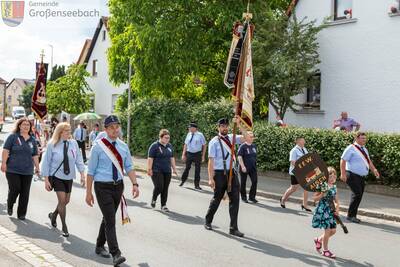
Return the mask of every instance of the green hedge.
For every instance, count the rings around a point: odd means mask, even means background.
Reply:
[[[199,104],[192,104],[174,100],[166,100],[147,99],[137,101],[131,105],[130,109],[120,115],[123,123],[123,127],[126,127],[127,112],[131,112],[132,122],[131,149],[135,154],[146,155],[150,144],[158,139],[158,133],[161,128],[168,128],[171,133],[171,142],[179,158],[182,149],[183,141],[187,133],[187,123],[193,120],[198,122],[200,130],[209,141],[216,133],[216,121],[222,117],[232,118],[233,112],[232,102],[222,99]],[[280,128],[265,122],[255,122],[254,131],[257,137],[256,142],[258,149],[258,164],[260,170],[271,170],[287,172],[289,163],[289,152],[294,145],[294,139],[298,136],[305,136],[307,150],[318,152],[328,165],[334,166],[338,170],[341,155],[346,146],[353,142],[352,134],[325,129],[294,128],[296,127]],[[399,187],[400,181],[400,135],[368,133],[369,140],[367,146],[374,163],[382,175],[384,183]],[[370,177],[372,183],[376,178]]]

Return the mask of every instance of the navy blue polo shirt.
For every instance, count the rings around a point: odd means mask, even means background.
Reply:
[[[25,140],[19,133],[15,133],[8,136],[4,144],[3,149],[9,150],[9,156],[7,162],[7,172],[12,173],[24,175],[33,175],[34,169],[34,164],[32,156],[38,156],[38,150],[36,140],[33,136],[30,136],[28,140]]]
[[[149,158],[153,158],[153,163],[152,168],[153,172],[156,172],[171,173],[171,159],[173,156],[173,149],[171,144],[163,145],[158,141],[155,141],[150,147],[148,152],[148,156]]]
[[[243,143],[239,148],[238,152],[238,156],[241,156],[243,159],[244,164],[247,170],[256,170],[257,152],[255,144],[252,144],[250,145],[246,143]]]

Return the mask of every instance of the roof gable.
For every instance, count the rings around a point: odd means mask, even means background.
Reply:
[[[103,25],[104,24],[107,31],[109,31],[109,22],[108,24],[109,18],[107,17],[102,17],[99,21],[93,37],[88,51],[86,55],[85,59],[83,63],[88,63],[89,60],[95,46],[97,42],[101,29]]]

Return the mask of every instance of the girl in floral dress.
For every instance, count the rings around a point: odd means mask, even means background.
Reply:
[[[328,242],[331,237],[336,233],[336,221],[333,215],[339,215],[339,202],[338,198],[336,185],[335,185],[337,176],[336,171],[333,167],[328,167],[329,177],[326,189],[328,189],[324,192],[319,192],[315,193],[314,197],[314,201],[319,201],[313,217],[312,224],[312,228],[319,228],[324,229],[324,233],[320,236],[314,239],[315,247],[318,252],[321,253],[321,247],[323,250],[322,255],[329,258],[333,258],[337,257],[328,249]],[[332,210],[329,204],[332,199],[335,205],[335,210]]]

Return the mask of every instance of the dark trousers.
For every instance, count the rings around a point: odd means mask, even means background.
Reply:
[[[213,220],[215,214],[218,208],[220,203],[224,196],[227,190],[228,180],[228,175],[224,175],[224,171],[215,171],[214,179],[215,183],[214,195],[210,203],[210,205],[205,218],[207,224],[211,224]],[[239,202],[239,183],[238,179],[235,174],[232,178],[232,185],[231,192],[228,193],[229,201],[229,212],[231,221],[230,222],[230,229],[238,229],[237,220],[238,220]]]
[[[6,172],[6,177],[8,181],[9,190],[8,194],[7,205],[10,210],[16,202],[17,197],[19,197],[17,215],[18,217],[25,216],[27,212],[27,208],[29,200],[30,189],[33,175],[24,175]]]
[[[362,199],[365,187],[365,182],[364,177],[363,177],[351,172],[347,172],[347,184],[350,188],[352,193],[351,195],[351,199],[348,211],[348,217],[356,217],[357,215],[359,205]]]
[[[165,206],[167,202],[168,194],[168,190],[171,179],[171,173],[156,172],[155,171],[151,177],[154,185],[153,195],[151,200],[156,201],[159,194],[160,195],[161,193],[161,206]]]
[[[85,141],[77,141],[78,145],[82,152],[82,156],[84,161],[86,161],[86,148]]]
[[[247,177],[248,175],[250,176],[251,184],[249,195],[249,199],[254,200],[256,196],[257,188],[257,183],[258,179],[257,174],[257,170],[255,169],[249,169],[247,171],[249,172],[245,173],[241,171],[240,170],[241,182],[241,188],[240,190],[242,199],[245,200],[247,199],[246,186]]]
[[[99,247],[104,246],[105,242],[107,241],[110,253],[114,256],[120,252],[117,240],[116,233],[115,221],[116,213],[118,209],[120,202],[121,197],[124,189],[124,186],[122,182],[116,185],[104,183],[96,182],[94,184],[94,188],[98,204],[102,213],[103,217],[100,227],[96,245]]]
[[[181,178],[182,182],[184,182],[187,180],[190,169],[193,162],[195,163],[195,173],[194,182],[195,186],[199,186],[200,182],[200,173],[201,167],[202,153],[201,151],[196,153],[187,152],[186,155],[186,166]]]

